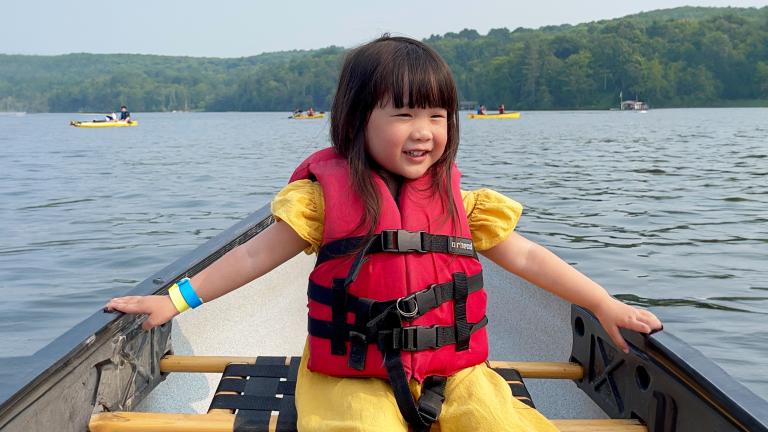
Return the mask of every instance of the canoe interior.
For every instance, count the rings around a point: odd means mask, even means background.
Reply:
[[[52,423],[61,431],[84,431],[91,414],[106,411],[153,411],[171,413],[205,413],[219,374],[160,374],[159,357],[171,353],[179,355],[283,356],[300,355],[306,336],[306,278],[313,265],[313,257],[300,255],[262,278],[191,313],[182,314],[170,324],[147,333],[138,329],[142,318],[98,311],[31,357],[0,359],[0,431],[50,430]],[[492,360],[579,362],[584,366],[588,377],[580,382],[530,379],[525,380],[538,408],[551,419],[620,417],[645,419],[649,430],[697,431],[704,425],[726,425],[716,430],[768,431],[768,402],[756,396],[691,347],[664,331],[648,337],[625,333],[635,349],[626,359],[609,348],[598,325],[589,325],[589,315],[485,261],[485,284],[490,296],[488,310]],[[273,221],[266,206],[137,285],[130,295],[164,293],[172,282],[185,275],[194,275],[231,249],[249,240]],[[603,379],[614,360],[620,361],[610,379]],[[615,397],[618,390],[633,390],[635,395]],[[571,327],[581,319],[586,325],[574,333]],[[665,417],[651,417],[664,410]],[[638,372],[640,364],[648,375]],[[657,368],[665,375],[655,375]]]

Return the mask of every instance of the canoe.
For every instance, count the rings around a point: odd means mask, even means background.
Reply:
[[[4,432],[50,431],[53,424],[57,431],[139,431],[232,430],[248,409],[224,410],[217,402],[208,410],[226,364],[267,362],[272,370],[295,371],[295,361],[289,357],[300,355],[306,336],[306,277],[313,267],[313,258],[300,254],[264,277],[147,333],[139,329],[144,317],[98,311],[30,357],[0,359],[0,429]],[[488,310],[492,366],[518,369],[537,408],[564,431],[768,431],[768,402],[750,391],[697,351],[665,330],[648,336],[624,331],[632,350],[627,354],[617,350],[589,312],[567,303],[483,260],[485,285],[490,299]],[[192,276],[229,251],[258,234],[274,221],[267,205],[138,284],[128,295],[162,294],[180,276]],[[292,430],[291,419],[271,410],[277,404],[288,410],[293,399],[284,385],[279,397],[255,397],[267,410],[259,418],[273,426],[255,430]],[[234,397],[230,386],[244,384],[228,381],[219,393]]]
[[[481,114],[471,113],[467,114],[468,118],[473,119],[519,119],[521,114],[520,112],[509,112],[502,114]]]
[[[317,113],[312,116],[310,116],[303,114],[297,115],[293,115],[289,118],[294,119],[321,119],[325,117],[325,113],[320,112],[322,113]]]
[[[133,120],[129,122],[124,122],[118,121],[114,122],[100,121],[71,121],[70,124],[71,126],[83,128],[104,128],[121,127],[125,127],[138,126],[138,121]]]

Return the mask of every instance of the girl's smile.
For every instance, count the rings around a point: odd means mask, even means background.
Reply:
[[[447,140],[447,110],[442,108],[408,108],[407,105],[401,108],[394,107],[391,103],[376,106],[372,112],[366,128],[366,142],[368,153],[379,165],[390,173],[410,179],[420,178],[444,153]]]

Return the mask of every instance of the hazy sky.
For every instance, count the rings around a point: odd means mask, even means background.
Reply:
[[[768,0],[541,0],[530,2],[507,0],[454,1],[448,0],[437,2],[410,0],[366,1],[232,0],[207,1],[189,0],[137,0],[84,2],[41,0],[2,0],[0,11],[0,54],[59,54],[75,52],[108,53],[132,53],[224,57],[239,57],[280,50],[321,48],[331,45],[349,47],[357,45],[387,32],[419,38],[470,28],[485,34],[492,28],[538,27],[543,25],[572,24],[622,16],[639,12],[686,5],[710,6],[761,7],[768,5]]]

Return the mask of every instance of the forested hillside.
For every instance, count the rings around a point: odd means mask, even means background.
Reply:
[[[695,8],[687,7],[638,14],[617,19],[575,25],[549,26],[536,29],[492,29],[486,36],[469,29],[425,39],[444,56],[455,73],[461,99],[481,102],[491,107],[503,102],[509,109],[604,109],[617,106],[620,92],[627,99],[637,97],[656,107],[691,106],[768,106],[768,8]],[[317,50],[270,53],[238,59],[203,58],[116,54],[112,55],[74,54],[58,56],[0,55],[0,111],[58,112],[109,111],[124,103],[134,112],[184,110],[225,111],[271,111],[310,107],[328,110],[344,48],[332,47]]]

